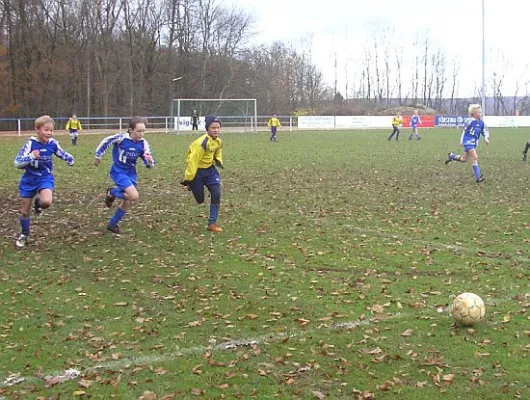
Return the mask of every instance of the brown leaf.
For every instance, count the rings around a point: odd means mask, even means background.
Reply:
[[[447,386],[450,386],[453,382],[454,377],[455,375],[453,374],[443,375],[442,379]]]
[[[254,314],[246,314],[246,317],[251,320],[254,320],[258,318],[258,315]]]
[[[198,396],[202,396],[204,393],[204,391],[198,388],[193,388],[191,392],[193,395]]]
[[[154,392],[148,391],[144,391],[142,395],[137,399],[140,400],[157,400],[157,396]]]
[[[509,314],[505,315],[503,319],[503,323],[507,323],[511,321],[511,316],[512,315]]]
[[[124,307],[128,305],[128,303],[126,302],[116,302],[118,303],[114,303],[114,306],[120,307]]]
[[[225,383],[225,384],[218,385],[217,388],[223,390],[228,389],[229,387],[229,385]]]
[[[419,388],[423,388],[427,386],[427,381],[422,381],[424,382],[417,382],[415,386]]]
[[[412,329],[408,329],[406,330],[402,333],[403,338],[404,337],[408,337],[412,336],[413,332],[413,330]]]
[[[321,400],[325,399],[326,396],[321,392],[319,391],[314,391],[316,390],[312,391],[313,396],[318,399]]]
[[[490,356],[490,353],[485,353],[475,352],[474,356],[478,359],[485,357]]]
[[[379,314],[384,313],[384,309],[383,306],[379,305],[380,304],[376,304],[371,307],[372,312]]]
[[[87,379],[83,378],[78,382],[79,387],[86,389],[90,386],[93,382]]]

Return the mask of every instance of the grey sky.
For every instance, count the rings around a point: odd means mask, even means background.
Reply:
[[[392,27],[391,39],[394,44],[404,47],[404,64],[411,68],[415,56],[412,45],[419,31],[429,30],[430,40],[444,49],[449,60],[456,59],[460,61],[460,95],[469,95],[481,78],[481,0],[446,0],[442,3],[416,0],[327,0],[323,1],[293,0],[222,0],[228,4],[242,6],[255,15],[257,32],[254,43],[268,43],[278,40],[299,44],[312,38],[312,52],[314,61],[325,74],[326,82],[332,85],[334,80],[334,53],[338,56],[339,66],[338,70],[339,88],[344,93],[346,63],[348,63],[348,78],[351,87],[363,58],[363,48],[372,35],[374,27]],[[530,53],[525,45],[529,22],[530,7],[525,0],[486,0],[486,14],[488,65],[488,75],[499,70],[504,63],[501,56],[508,60],[509,65],[506,69],[506,96],[514,91],[516,80],[523,84],[528,79],[527,68],[530,63]],[[410,86],[412,71],[402,79],[405,87]]]

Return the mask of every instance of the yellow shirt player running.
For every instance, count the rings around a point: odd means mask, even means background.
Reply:
[[[66,125],[65,130],[69,131],[72,143],[72,145],[76,146],[77,144],[78,135],[78,131],[81,131],[82,129],[81,123],[77,118],[75,114],[73,114],[71,118],[68,121]]]
[[[400,131],[399,127],[402,125],[403,121],[403,117],[402,117],[400,112],[397,113],[397,114],[392,120],[393,131],[388,138],[389,142],[391,140],[395,133],[396,135],[396,141],[400,140],[399,139]]]
[[[221,200],[221,179],[218,171],[216,167],[223,168],[223,163],[222,150],[223,144],[222,140],[218,137],[221,129],[221,122],[217,116],[211,115],[205,117],[205,122],[207,133],[191,143],[188,150],[187,157],[187,167],[185,173],[185,180],[180,183],[187,187],[193,193],[194,197],[198,204],[203,204],[205,199],[204,186],[208,188],[211,197],[210,212],[207,230],[214,232],[221,232],[224,230],[216,224]]]
[[[276,138],[277,128],[282,126],[279,119],[277,118],[276,114],[273,114],[271,118],[269,120],[267,125],[270,130],[271,128],[271,136],[270,141],[272,142],[276,142]]]

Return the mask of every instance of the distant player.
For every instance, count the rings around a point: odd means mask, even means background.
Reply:
[[[394,135],[396,135],[396,141],[399,141],[400,130],[399,128],[402,124],[403,118],[400,112],[398,112],[396,116],[392,118],[392,124],[393,130],[391,134],[388,138],[390,142]]]
[[[473,169],[476,182],[477,183],[483,182],[485,179],[480,170],[478,163],[478,155],[476,150],[481,135],[484,136],[486,144],[489,144],[489,131],[482,118],[482,107],[478,104],[471,104],[468,110],[471,118],[465,124],[459,145],[464,147],[465,153],[464,155],[457,155],[453,153],[448,153],[448,158],[445,162],[446,165],[452,161],[465,162],[471,157],[473,161]]]
[[[409,140],[412,140],[414,133],[417,141],[421,140],[420,139],[420,135],[418,129],[418,125],[421,125],[422,123],[420,116],[418,114],[418,110],[414,110],[414,113],[410,121],[411,128],[412,130],[409,137]]]
[[[271,118],[269,120],[267,125],[270,130],[271,130],[271,134],[270,141],[272,142],[276,142],[276,136],[278,127],[282,126],[279,119],[277,118],[276,114],[273,114]]]
[[[71,118],[68,121],[65,128],[69,132],[71,139],[72,145],[76,146],[77,145],[78,135],[82,128],[81,122],[78,120],[75,114],[73,114]]]
[[[192,192],[195,199],[198,204],[203,204],[205,200],[204,186],[210,193],[211,198],[210,211],[207,229],[212,232],[221,232],[224,230],[217,225],[217,220],[220,206],[221,196],[221,179],[218,171],[216,167],[223,168],[223,161],[222,152],[223,142],[219,137],[221,126],[221,122],[217,116],[211,115],[205,117],[205,124],[207,133],[191,143],[188,150],[187,157],[187,167],[185,173],[185,179],[180,183],[187,187]]]
[[[194,108],[191,118],[192,126],[192,130],[198,130],[199,116],[198,112]]]
[[[121,133],[104,138],[96,149],[95,156],[95,166],[99,165],[103,156],[112,144],[113,164],[110,171],[110,178],[115,182],[116,187],[108,188],[106,194],[105,203],[108,208],[111,207],[116,198],[123,199],[122,203],[108,223],[107,230],[116,234],[120,234],[119,223],[130,209],[135,201],[139,199],[139,194],[137,190],[137,175],[136,166],[138,157],[142,159],[146,167],[153,167],[155,162],[152,156],[150,147],[148,143],[144,138],[146,127],[146,122],[144,118],[140,117],[134,117],[130,120],[127,133]]]
[[[74,164],[74,157],[62,149],[57,141],[52,138],[54,129],[54,122],[52,118],[48,116],[41,116],[35,122],[35,129],[38,137],[31,137],[22,148],[14,160],[14,167],[25,170],[20,181],[19,188],[19,195],[21,199],[21,206],[19,219],[21,227],[21,233],[15,245],[20,248],[25,247],[30,236],[30,212],[33,198],[38,194],[34,202],[34,210],[37,215],[41,214],[43,209],[47,209],[51,206],[53,199],[54,181],[52,157],[53,155],[65,161],[71,166]]]

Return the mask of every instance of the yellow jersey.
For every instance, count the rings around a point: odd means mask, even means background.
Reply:
[[[185,181],[192,181],[195,177],[198,169],[206,169],[212,167],[216,161],[223,163],[222,153],[223,141],[219,138],[213,139],[207,134],[204,135],[192,142],[187,153],[187,167],[185,173]]]
[[[65,129],[66,130],[71,130],[69,129],[76,130],[82,130],[81,122],[79,120],[70,118],[67,123]]]
[[[393,117],[392,121],[392,125],[399,126],[402,124],[403,118],[402,116],[397,116]]]
[[[282,126],[278,118],[276,117],[271,117],[269,120],[267,125],[269,128],[274,127],[280,127]]]

